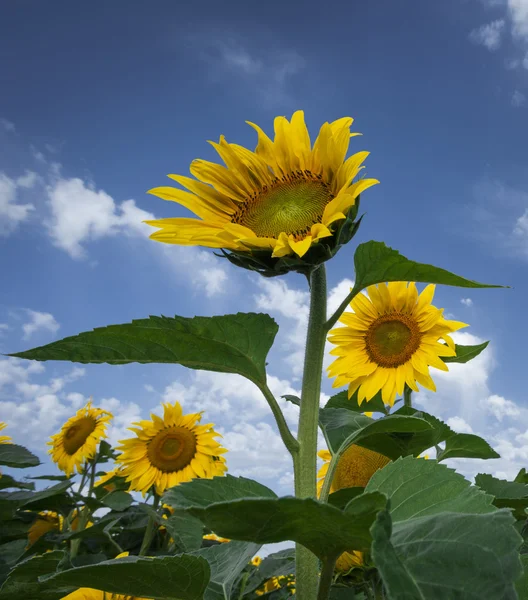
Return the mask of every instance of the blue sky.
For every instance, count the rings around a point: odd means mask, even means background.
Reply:
[[[166,173],[186,174],[193,158],[217,159],[207,140],[227,139],[253,148],[257,139],[245,120],[255,121],[271,134],[273,118],[303,109],[313,135],[323,122],[350,114],[363,137],[353,139],[351,151],[370,150],[366,170],[382,183],[364,194],[362,209],[367,215],[355,241],[382,240],[410,258],[438,265],[473,279],[513,286],[508,290],[437,289],[435,304],[471,326],[459,338],[462,343],[491,339],[490,350],[471,363],[437,375],[438,393],[417,395],[416,402],[460,430],[485,435],[504,458],[486,463],[454,462],[468,476],[480,470],[509,476],[528,462],[528,412],[524,385],[528,240],[528,0],[478,0],[400,3],[385,0],[366,3],[332,2],[247,3],[97,2],[81,5],[58,0],[52,4],[21,1],[4,6],[0,34],[0,353],[15,352],[95,327],[155,314],[191,316],[262,310],[276,317],[281,327],[270,366],[270,385],[277,394],[298,391],[307,300],[305,282],[299,275],[268,281],[238,270],[204,250],[166,246],[149,241],[145,217],[183,216],[186,210],[146,194],[146,189],[167,184]],[[290,490],[291,469],[262,399],[252,385],[234,377],[165,366],[131,365],[123,367],[42,364],[0,359],[0,418],[9,422],[12,436],[44,456],[43,443],[89,396],[116,414],[112,440],[122,438],[130,421],[145,416],[163,400],[181,400],[187,410],[203,409],[225,435],[230,471],[256,478],[285,494]],[[327,266],[334,307],[349,289],[353,243]],[[295,425],[295,408],[287,407],[288,416]]]

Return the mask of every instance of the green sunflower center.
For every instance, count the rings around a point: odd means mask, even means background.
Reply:
[[[421,335],[417,323],[410,317],[401,313],[384,315],[372,323],[367,333],[366,340],[367,351],[372,361],[383,367],[390,368],[396,367],[407,362],[418,348],[420,344]]]
[[[332,483],[332,487],[335,491],[350,487],[365,487],[375,472],[383,467],[391,460],[383,455],[368,449],[355,445],[351,445],[343,454],[339,460]]]
[[[92,417],[88,416],[86,417],[82,417],[69,427],[64,434],[64,438],[63,443],[66,453],[71,456],[75,454],[84,444],[89,436],[96,429],[96,420]]]
[[[189,465],[196,452],[196,437],[194,433],[183,427],[172,427],[163,430],[156,435],[149,443],[147,453],[149,459],[152,465],[165,473],[176,472]]]
[[[302,239],[310,230],[312,225],[321,221],[325,206],[333,197],[328,186],[325,182],[311,174],[305,176],[302,171],[297,174],[291,174],[279,179],[270,187],[266,187],[246,201],[233,216],[232,221],[249,228],[259,237],[278,238],[280,233],[292,234],[297,238]]]

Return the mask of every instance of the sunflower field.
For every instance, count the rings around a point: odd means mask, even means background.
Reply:
[[[528,600],[528,475],[523,468],[511,482],[480,473],[472,483],[442,462],[450,458],[494,459],[500,455],[479,435],[457,432],[432,414],[413,407],[413,397],[423,388],[436,391],[430,367],[448,372],[450,363],[467,363],[489,345],[458,346],[451,335],[468,324],[448,319],[433,303],[436,284],[472,288],[496,288],[408,258],[378,240],[355,245],[351,242],[361,223],[360,195],[379,181],[360,176],[369,152],[348,153],[353,119],[346,117],[323,125],[313,145],[300,110],[289,119],[276,117],[273,140],[253,123],[259,139],[254,152],[224,139],[212,144],[225,165],[195,159],[190,168],[193,177],[169,175],[180,187],[155,187],[150,193],[188,208],[198,218],[169,218],[147,222],[156,229],[151,238],[161,243],[211,248],[234,265],[273,278],[293,271],[304,277],[311,292],[301,396],[283,396],[298,408],[298,429],[292,430],[268,384],[266,366],[279,327],[268,314],[242,313],[204,317],[150,317],[96,329],[9,356],[35,361],[64,361],[115,365],[159,363],[240,375],[256,385],[269,406],[294,471],[294,495],[282,497],[256,480],[229,475],[229,449],[203,412],[184,412],[179,402],[163,403],[161,415],[129,424],[130,436],[112,447],[106,437],[113,416],[92,400],[70,417],[50,439],[48,453],[56,469],[48,475],[23,475],[44,461],[45,449],[37,456],[24,447],[24,439],[11,439],[8,422],[0,424],[0,600],[247,600],[255,598],[314,600]],[[349,255],[353,288],[333,315],[327,312],[326,265],[339,250]],[[337,393],[321,406],[322,376],[330,377]],[[291,547],[269,555],[263,545],[288,541]],[[323,359],[327,342],[333,362],[323,374]],[[321,435],[327,449],[317,446]]]

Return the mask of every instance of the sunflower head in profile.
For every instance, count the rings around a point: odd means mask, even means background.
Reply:
[[[151,420],[144,420],[134,424],[129,430],[135,433],[136,437],[120,441],[117,450],[120,454],[116,460],[124,477],[130,482],[130,491],[140,491],[144,496],[153,485],[157,494],[161,494],[167,489],[180,483],[189,481],[195,478],[210,478],[223,475],[227,469],[222,454],[227,451],[214,439],[220,435],[214,431],[211,424],[200,425],[201,413],[183,415],[181,405],[176,402],[163,404],[164,410],[163,418],[151,413]]]
[[[52,511],[42,511],[37,516],[28,531],[28,542],[27,546],[28,548],[41,538],[42,536],[51,531],[55,531],[60,532],[63,524],[63,517],[56,512]]]
[[[345,488],[354,487],[365,487],[376,471],[384,467],[390,462],[389,458],[381,454],[352,443],[341,456],[336,467],[330,489],[332,493]],[[342,553],[337,559],[335,569],[341,573],[345,573],[354,568],[364,566],[364,553],[354,550]],[[318,473],[318,496],[324,483],[332,456],[328,450],[318,451],[318,455],[324,462]]]
[[[120,482],[120,489],[122,489],[123,476],[119,467],[117,467],[100,476],[95,482],[94,485],[95,488],[99,487],[103,487],[106,491],[110,492],[114,491],[118,489],[118,482]]]
[[[71,476],[76,470],[80,473],[84,464],[96,455],[98,443],[106,436],[106,428],[112,418],[112,414],[105,410],[93,407],[90,401],[63,425],[59,433],[51,436],[51,441],[47,443],[52,447],[49,452],[53,460],[57,465],[67,476]]]
[[[418,391],[417,383],[435,392],[435,386],[429,372],[430,366],[446,371],[448,368],[441,358],[456,356],[455,345],[449,334],[467,325],[458,321],[445,320],[442,310],[431,305],[436,286],[428,284],[419,296],[415,283],[391,282],[367,287],[368,297],[361,292],[350,302],[353,313],[345,312],[339,320],[346,326],[330,330],[329,341],[337,346],[330,353],[338,357],[328,368],[329,376],[336,377],[333,387],[339,387],[348,383],[349,397],[358,390],[358,403],[372,399],[380,389],[384,403],[393,405],[397,394],[402,395],[406,383],[413,391]]]
[[[80,588],[60,599],[63,600],[147,600],[147,599],[139,597],[107,592],[90,588]],[[128,556],[130,552],[123,552],[115,557],[114,561]]]
[[[4,435],[0,435],[0,444],[7,444],[12,443],[12,439],[10,436]],[[6,423],[0,421],[0,431],[1,431],[7,427]]]
[[[369,152],[359,152],[346,159],[350,137],[357,135],[349,131],[354,119],[345,117],[323,125],[312,146],[302,111],[296,111],[291,118],[277,117],[274,122],[274,140],[270,139],[258,125],[247,122],[259,134],[255,152],[227,141],[222,135],[218,143],[210,142],[226,166],[202,160],[193,161],[189,170],[195,179],[178,175],[168,175],[188,191],[172,187],[157,187],[148,192],[163,199],[175,202],[194,212],[198,218],[167,218],[145,222],[159,229],[150,238],[161,242],[189,246],[202,246],[219,249],[235,264],[270,275],[277,275],[290,270],[304,271],[308,267],[328,259],[353,236],[359,223],[354,223],[360,193],[379,181],[372,179],[356,179]]]

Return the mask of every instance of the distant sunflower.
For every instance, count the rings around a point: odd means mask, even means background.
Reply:
[[[337,222],[344,219],[360,193],[379,181],[372,179],[363,179],[353,182],[369,152],[358,152],[345,160],[349,145],[350,131],[353,119],[345,117],[323,125],[312,148],[303,111],[294,112],[290,122],[284,117],[276,117],[274,122],[275,136],[273,141],[255,124],[247,122],[258,133],[258,143],[254,152],[236,144],[228,143],[222,135],[218,143],[210,142],[224,162],[226,167],[203,160],[193,160],[189,171],[197,179],[176,175],[168,176],[189,191],[171,187],[157,187],[148,192],[163,199],[177,202],[195,213],[199,218],[168,218],[145,222],[160,229],[150,237],[161,242],[189,246],[201,246],[246,252],[252,249],[269,250],[274,258],[295,254],[301,258],[311,246],[323,238],[333,236]]]
[[[213,424],[199,425],[201,413],[183,415],[181,405],[177,402],[163,404],[164,410],[163,419],[152,413],[151,420],[143,420],[128,429],[136,433],[136,437],[120,441],[117,450],[121,453],[116,460],[130,485],[130,490],[141,491],[144,496],[154,484],[157,493],[162,494],[166,489],[195,478],[210,478],[224,474],[226,470],[225,459],[220,455],[227,451],[214,439],[220,435],[212,429]]]
[[[80,588],[60,599],[63,600],[147,600],[147,599],[134,596],[120,594],[116,594],[90,588]],[[124,552],[115,557],[115,560],[128,556],[129,552]]]
[[[335,566],[335,570],[341,573],[346,573],[355,567],[359,567],[363,566],[364,562],[364,554],[359,551],[354,551],[350,552],[345,552],[340,555],[337,560]]]
[[[202,535],[204,540],[213,541],[220,543],[225,543],[230,542],[230,540],[226,538],[220,537],[213,533],[209,533],[211,534]]]
[[[392,406],[397,394],[402,395],[406,383],[413,391],[418,391],[417,383],[432,391],[437,390],[429,373],[430,366],[447,371],[447,367],[440,357],[456,356],[455,345],[449,334],[467,325],[463,323],[444,319],[442,310],[431,305],[436,286],[428,284],[419,296],[415,283],[392,282],[367,287],[368,297],[361,292],[354,298],[350,305],[354,312],[345,312],[339,320],[346,326],[331,330],[328,340],[337,346],[330,353],[338,357],[328,368],[329,377],[336,377],[333,387],[339,387],[347,383],[349,397],[358,389],[358,403],[371,400],[381,389],[383,402]],[[439,343],[442,338],[447,344]]]
[[[98,443],[105,437],[107,424],[114,417],[107,411],[93,407],[90,401],[63,425],[59,433],[51,436],[51,441],[47,444],[52,446],[49,452],[57,465],[67,476],[71,476],[76,470],[80,473],[84,463],[95,456]]]
[[[7,444],[12,443],[12,438],[9,436],[0,435],[0,444]],[[0,431],[1,431],[7,427],[7,423],[3,422],[0,422]]]
[[[62,527],[63,519],[57,512],[51,511],[41,511],[28,530],[28,548],[44,535],[50,531],[54,531],[60,532]]]
[[[95,482],[93,487],[102,487],[109,492],[115,491],[117,488],[116,482],[108,483],[112,480],[117,477],[123,477],[119,467],[117,467],[101,475]]]

